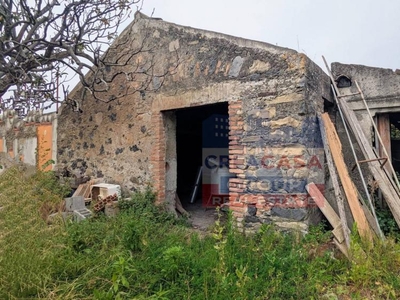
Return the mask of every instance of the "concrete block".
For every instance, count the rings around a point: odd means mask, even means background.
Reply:
[[[85,204],[83,196],[74,196],[76,197],[71,197],[63,199],[65,200],[66,211],[68,212],[72,212],[75,210],[86,209]]]
[[[113,201],[112,203],[108,203],[105,205],[105,209],[104,211],[106,216],[113,217],[115,217],[119,212],[120,211],[118,205],[118,201]]]
[[[82,209],[76,210],[73,211],[74,220],[77,222],[83,221],[84,220],[92,216],[92,212],[86,208]]]
[[[103,199],[111,195],[112,195],[116,194],[119,199],[121,196],[121,189],[120,185],[104,183],[102,183],[98,184],[92,185],[92,199],[97,201],[99,196]]]

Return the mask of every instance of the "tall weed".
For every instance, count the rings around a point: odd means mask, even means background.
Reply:
[[[320,226],[310,228],[310,233],[304,237],[276,231],[272,225],[263,225],[255,235],[245,235],[237,229],[231,215],[226,222],[219,218],[211,232],[199,233],[187,227],[184,221],[177,220],[160,207],[154,205],[155,194],[149,189],[142,193],[135,193],[131,200],[121,203],[121,213],[113,218],[100,216],[78,223],[56,219],[50,225],[42,216],[40,210],[44,203],[55,205],[61,201],[65,189],[48,172],[25,177],[23,170],[16,168],[7,171],[0,176],[0,273],[0,298],[10,299],[25,298],[69,299],[310,299],[350,297],[357,298],[395,299],[399,297],[400,246],[394,241],[377,242],[374,247],[367,247],[356,235],[352,239],[352,261],[335,256],[330,243],[330,235]]]
[[[53,226],[48,226],[46,218],[48,214],[43,214],[42,208],[46,206],[52,208],[61,203],[63,194],[62,187],[58,187],[52,174],[37,173],[33,176],[27,176],[23,167],[19,166],[8,170],[0,176],[0,294],[0,298],[26,298],[44,294],[47,286],[53,283],[51,273],[59,247],[63,247],[55,237],[63,234],[60,217],[53,220]],[[51,183],[51,189],[46,185]]]

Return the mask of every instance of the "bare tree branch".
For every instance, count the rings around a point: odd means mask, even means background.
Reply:
[[[55,82],[62,84],[68,81],[71,73],[78,75],[84,87],[83,91],[88,91],[95,99],[106,102],[149,88],[153,78],[163,78],[168,72],[155,75],[154,68],[155,61],[151,60],[137,63],[134,58],[141,53],[152,53],[152,49],[143,44],[136,48],[124,47],[118,47],[118,55],[106,55],[115,50],[115,47],[107,48],[116,37],[119,27],[130,15],[132,6],[141,2],[141,0],[0,0],[0,100],[0,111],[9,108],[20,109],[22,115],[39,106],[43,107],[55,102],[60,101],[54,93],[57,88]],[[135,82],[135,84],[128,84],[115,95],[109,95],[105,99],[104,92],[109,91],[111,83],[119,76],[123,76],[127,82]],[[130,41],[134,40],[134,32],[128,32],[126,39],[120,41],[120,45],[130,45]],[[112,68],[118,67],[118,71],[112,74],[108,71]],[[62,86],[65,96],[68,90]]]

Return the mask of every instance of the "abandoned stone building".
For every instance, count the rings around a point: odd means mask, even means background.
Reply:
[[[21,125],[22,129],[14,128],[11,116],[3,116],[4,121],[1,129],[4,153],[12,151],[14,157],[32,146],[24,132],[29,125],[36,126],[51,124],[52,134],[48,145],[57,169],[67,169],[83,176],[102,178],[107,182],[120,184],[125,192],[141,190],[150,185],[157,193],[158,201],[173,207],[178,196],[184,206],[200,201],[204,207],[214,207],[225,202],[239,220],[256,227],[263,223],[273,222],[282,227],[305,229],[318,213],[304,187],[313,181],[325,194],[329,193],[329,183],[325,184],[326,178],[324,155],[317,115],[329,109],[334,120],[335,111],[331,93],[329,77],[306,56],[293,50],[213,32],[173,24],[137,13],[134,22],[125,29],[111,47],[107,55],[113,56],[122,53],[135,53],[126,65],[108,71],[114,80],[103,100],[95,98],[78,85],[69,96],[70,100],[63,105],[57,116]],[[400,127],[399,75],[391,71],[359,66],[333,64],[333,73],[342,75],[343,89],[352,90],[352,79],[357,79],[368,95],[369,101],[389,144],[397,145],[397,140],[390,139],[390,125]],[[355,98],[349,101],[358,114],[366,132],[373,143],[371,125],[364,116],[365,110],[360,102]],[[132,81],[127,78],[129,71],[138,74]],[[392,150],[393,159],[400,159],[398,150]],[[151,70],[151,74],[144,74],[141,70]]]

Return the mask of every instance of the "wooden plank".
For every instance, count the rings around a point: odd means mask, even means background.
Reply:
[[[318,188],[314,183],[306,184],[306,189],[317,205],[334,229],[333,233],[338,240],[338,241],[343,242],[344,240],[344,232],[341,221],[339,217],[329,203],[322,194]]]
[[[391,146],[390,127],[390,123],[389,114],[385,113],[387,114],[378,114],[377,117],[377,125],[378,133],[381,137],[382,145],[378,143],[379,147],[378,148],[380,157],[386,157],[385,151],[384,151],[383,147],[385,148],[387,155],[388,159],[391,161]],[[388,173],[390,173],[391,172],[390,167],[388,164],[384,164],[386,165],[384,166]]]
[[[83,185],[82,194],[82,196],[85,198],[87,198],[88,191],[89,187],[89,183],[87,182],[81,185]]]
[[[341,243],[345,242],[344,235],[344,231],[342,225],[339,225],[339,226],[333,229],[332,232],[335,237],[339,242],[340,243]]]
[[[368,164],[369,170],[374,177],[396,221],[396,222],[400,228],[400,191],[397,178],[395,178],[397,185],[393,183],[391,179],[384,173],[380,167],[380,162],[374,161]],[[362,130],[361,126],[353,110],[350,109],[347,103],[344,99],[340,98],[336,100],[344,115],[346,120],[350,127],[366,159],[371,159],[378,158],[372,147],[369,141]],[[336,95],[340,95],[332,74],[324,57],[322,57],[327,69],[333,85],[332,85]],[[365,99],[357,83],[357,87],[361,94],[363,101],[365,101]],[[374,122],[371,123],[375,126]],[[367,110],[368,106],[366,106]]]
[[[338,240],[334,238],[333,240],[335,244],[342,253],[348,258],[349,258],[349,254],[348,249],[344,244],[339,242]]]
[[[379,161],[372,161],[367,164],[371,173],[374,177],[398,225],[400,228],[400,196],[399,192],[396,187],[392,184],[387,176],[381,168]],[[354,112],[349,107],[347,103],[341,100],[339,103],[353,133],[366,159],[373,159],[377,157],[369,141],[364,134],[356,116]]]
[[[83,196],[83,194],[84,184],[80,184],[72,196],[72,197]]]
[[[359,202],[357,189],[356,189],[354,184],[349,175],[348,170],[343,158],[342,151],[342,146],[339,138],[337,134],[336,130],[327,113],[321,114],[324,126],[328,144],[331,152],[332,156],[334,162],[345,193],[352,213],[358,229],[359,234],[364,237],[371,241],[373,240],[373,234],[370,228],[364,213]]]
[[[383,240],[384,236],[383,233],[380,229],[379,223],[375,211],[374,204],[371,198],[370,191],[368,188],[366,181],[359,162],[359,159],[354,148],[352,139],[349,132],[347,123],[349,122],[345,117],[336,94],[333,88],[333,85],[331,85],[333,92],[334,97],[339,109],[340,116],[343,123],[350,146],[353,156],[356,161],[356,165],[358,170],[368,203],[375,220],[376,226],[379,230],[379,235]],[[370,114],[367,105],[363,97],[366,108]],[[357,85],[361,96],[363,96],[361,91]],[[382,168],[384,163],[379,162]],[[380,141],[379,133],[377,135]],[[384,158],[385,162],[387,161],[387,158]],[[363,200],[363,199],[359,197],[359,200]],[[377,157],[376,160],[380,160]],[[332,78],[332,74],[330,72],[331,76]],[[373,159],[368,161],[375,160]]]
[[[102,178],[93,178],[95,179],[91,179],[89,182],[88,190],[86,191],[85,196],[87,198],[92,198],[92,186],[96,184],[103,183],[104,183],[104,179]]]
[[[310,183],[306,185],[306,189],[317,205],[323,213],[333,228],[340,227],[341,223],[340,219],[329,203],[322,194],[320,190],[318,188],[314,183]]]
[[[104,182],[104,180],[100,178],[95,178],[97,179],[93,179],[85,183],[79,185],[75,192],[74,192],[73,196],[83,196],[85,200],[86,199],[90,198],[92,186],[93,185],[95,184]]]
[[[81,184],[80,184],[74,194],[75,195],[76,193],[76,196],[82,196],[84,198],[88,198],[87,196],[89,188],[90,187],[89,182]]]
[[[341,96],[329,67],[324,56],[322,56],[324,62],[332,83],[331,86],[334,92],[334,96],[337,103],[343,113],[347,123],[349,124],[352,131],[356,138],[357,142],[366,158],[372,159],[378,157],[371,144],[364,133],[353,110],[350,109],[346,101],[339,96]],[[393,197],[395,198],[388,201],[396,201],[396,199],[400,201],[400,184],[395,171],[394,170],[391,161],[389,161],[390,165],[389,166],[394,177],[394,182],[390,175],[384,174],[386,173],[378,174],[375,178],[378,184],[383,186],[380,190],[388,197]],[[383,144],[374,121],[367,104],[363,93],[356,80],[355,82],[359,93],[371,120],[373,126],[376,132],[376,136],[381,144]],[[376,168],[376,163],[369,165],[372,174],[374,174],[372,168]],[[400,228],[400,216],[398,221],[395,216],[396,221]],[[383,151],[387,151],[384,147]],[[394,203],[392,208],[395,208]],[[381,190],[385,188],[384,192]],[[391,214],[394,214],[393,210]]]
[[[177,193],[176,192],[175,202],[176,210],[181,214],[187,217],[189,217],[189,213],[184,209],[182,205],[179,197]]]
[[[355,81],[355,83],[360,94],[371,121],[372,124],[375,131],[375,133],[380,145],[384,145],[384,143],[370,111],[363,93],[357,81]],[[385,170],[389,170],[387,173],[389,177],[393,180],[394,178],[395,185],[398,195],[400,195],[400,183],[397,177],[397,175],[393,167],[391,160],[390,159],[387,163]],[[386,147],[381,147],[382,150],[384,154],[384,157],[390,158],[390,156],[386,150]],[[389,131],[385,134],[389,134],[389,138],[390,140],[390,120],[389,123]]]
[[[344,231],[344,236],[347,248],[351,247],[350,246],[350,232],[349,227],[347,224],[347,219],[345,209],[344,202],[339,183],[335,167],[333,162],[332,155],[330,151],[323,124],[323,122],[320,115],[318,117],[321,136],[323,142],[326,160],[328,167],[334,191],[335,198],[337,202],[340,220]]]
[[[334,228],[332,232],[334,236],[334,242],[338,249],[348,258],[348,251],[349,247],[345,244],[344,231],[339,217],[322,194],[314,183],[311,183],[305,186],[308,192],[322,212],[326,217],[330,223]]]
[[[365,215],[368,222],[371,227],[371,228],[378,237],[380,234],[380,230],[377,226],[375,219],[373,215],[366,205],[365,204],[361,206],[363,210]]]

